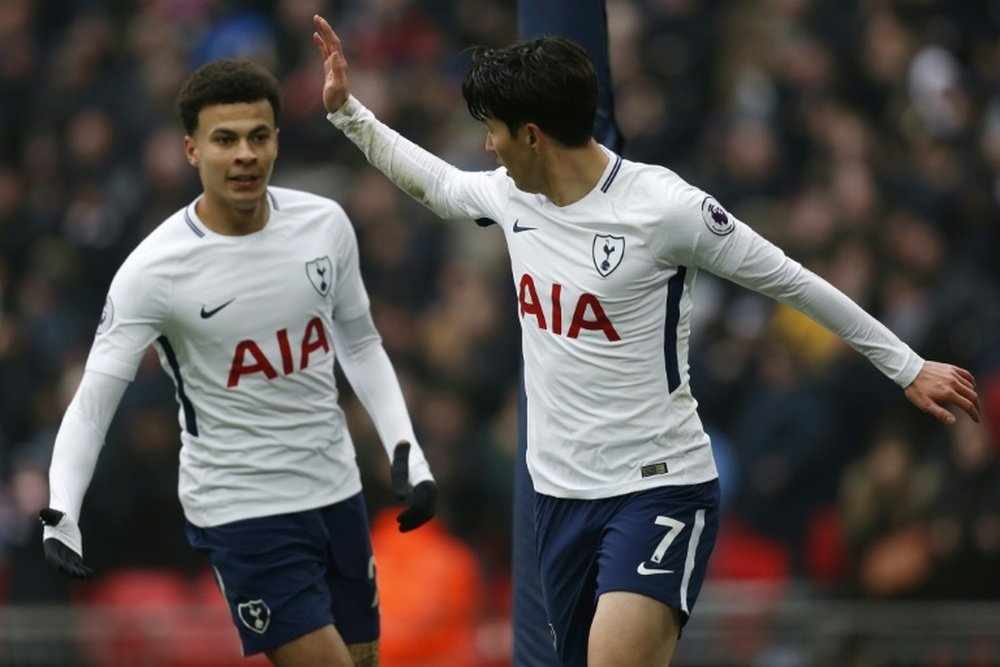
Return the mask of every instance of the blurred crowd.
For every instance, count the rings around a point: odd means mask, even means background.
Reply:
[[[901,390],[855,352],[799,313],[703,273],[696,284],[690,375],[723,475],[724,521],[714,566],[717,577],[803,581],[832,595],[884,598],[1000,598],[1000,235],[1000,3],[996,0],[608,0],[611,59],[618,122],[626,138],[625,157],[665,165],[717,197],[729,210],[859,302],[925,357],[961,365],[977,375],[985,419],[944,428],[906,402]],[[506,252],[499,229],[443,222],[401,194],[326,122],[320,99],[322,70],[311,39],[313,13],[327,16],[346,44],[354,94],[401,133],[465,169],[492,169],[481,125],[469,118],[459,91],[470,44],[504,45],[518,36],[515,0],[2,0],[0,12],[0,600],[20,603],[67,600],[74,591],[44,568],[36,512],[47,500],[47,467],[55,432],[82,370],[110,279],[128,252],[158,223],[198,195],[201,186],[184,157],[173,101],[183,77],[203,62],[225,56],[251,57],[268,66],[282,81],[281,148],[273,183],[328,195],[344,204],[358,232],[363,272],[377,326],[402,380],[417,432],[441,487],[441,536],[462,563],[483,614],[508,614],[513,459],[516,445],[520,338]],[[196,576],[205,564],[184,542],[177,484],[178,422],[172,384],[150,353],[118,412],[84,506],[81,524],[87,559],[99,574],[143,567]],[[370,421],[345,384],[342,400],[352,425],[373,521],[392,506],[386,457]]]

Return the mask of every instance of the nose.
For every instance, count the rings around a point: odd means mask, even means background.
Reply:
[[[236,157],[236,161],[243,163],[255,161],[256,156],[248,140],[244,138],[240,140]]]

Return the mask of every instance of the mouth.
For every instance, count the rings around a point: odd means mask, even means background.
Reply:
[[[228,177],[228,181],[233,184],[234,188],[238,190],[252,190],[256,188],[261,180],[259,176],[253,175],[237,175]]]

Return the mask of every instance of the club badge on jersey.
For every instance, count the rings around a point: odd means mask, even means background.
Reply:
[[[332,263],[328,255],[315,259],[306,263],[306,272],[313,286],[321,296],[325,296],[329,293],[332,277]]]
[[[608,277],[621,263],[625,249],[625,237],[606,234],[596,234],[592,244],[592,257],[595,268],[602,277]]]

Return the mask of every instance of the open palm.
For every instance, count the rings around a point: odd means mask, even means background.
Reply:
[[[313,39],[316,44],[323,59],[325,78],[323,92],[323,103],[328,112],[335,112],[346,102],[349,96],[348,77],[348,66],[340,40],[328,22],[321,16],[315,15],[313,20],[316,30],[313,34]]]

